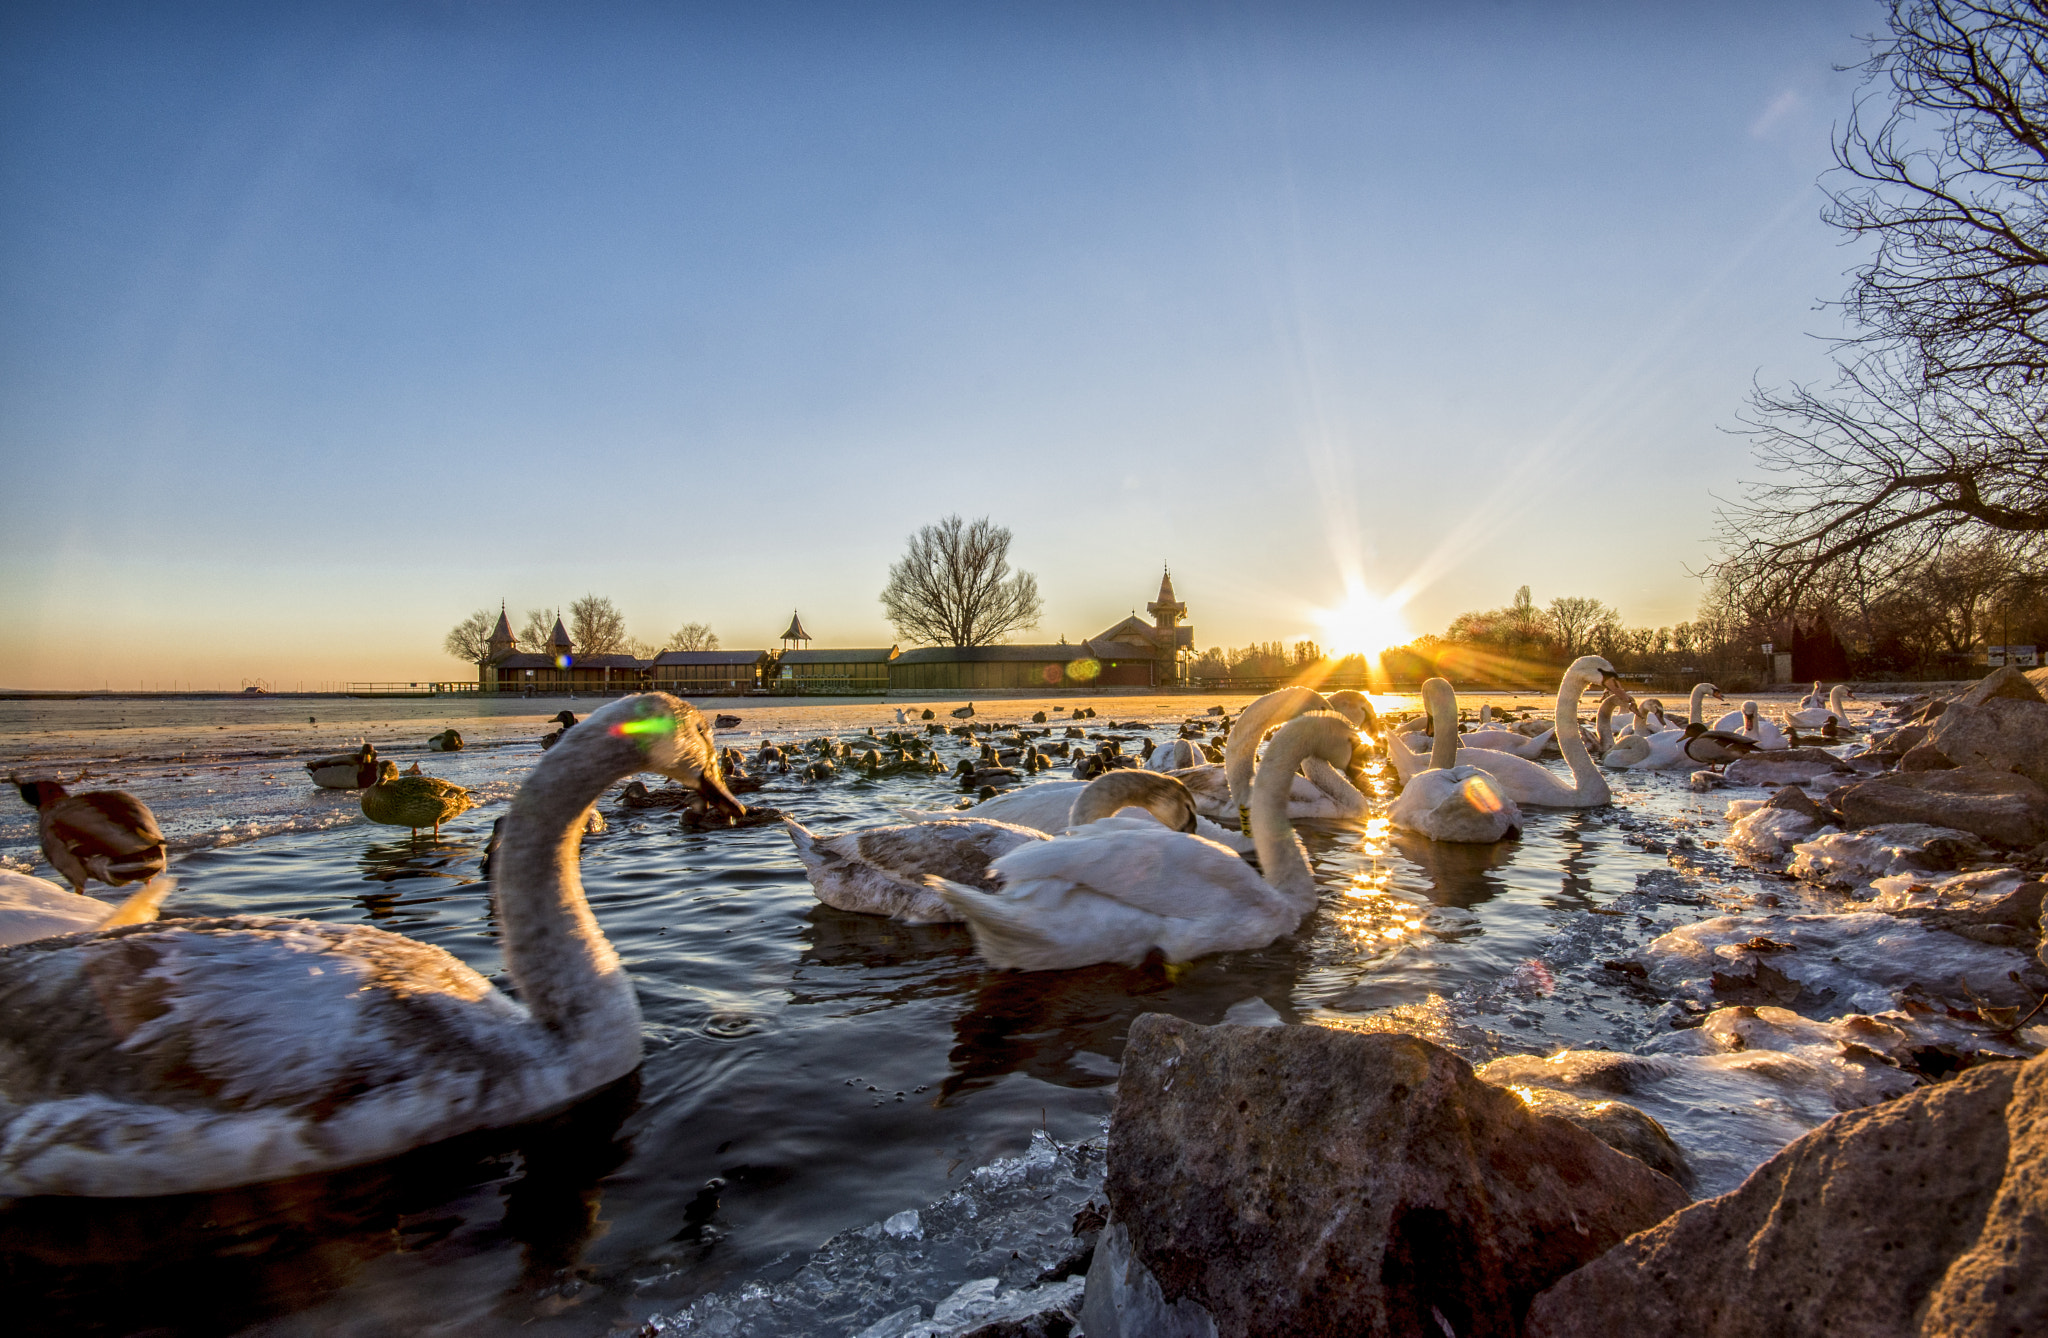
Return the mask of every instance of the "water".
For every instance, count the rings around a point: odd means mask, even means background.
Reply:
[[[633,1078],[546,1125],[464,1139],[378,1167],[216,1195],[133,1202],[29,1200],[0,1212],[0,1262],[12,1313],[48,1333],[489,1334],[591,1335],[630,1331],[709,1292],[787,1276],[827,1238],[947,1198],[980,1166],[1028,1152],[1035,1132],[1067,1144],[1100,1136],[1130,1019],[1153,1009],[1205,1023],[1255,1016],[1427,1034],[1474,1059],[1574,1045],[1634,1049],[1670,1031],[1669,1005],[1600,965],[1674,927],[1741,908],[1767,888],[1714,853],[1726,796],[1694,796],[1679,772],[1616,774],[1616,806],[1592,811],[1529,810],[1522,840],[1493,848],[1436,847],[1387,830],[1300,825],[1324,892],[1320,909],[1289,939],[1171,973],[1155,968],[1002,975],[981,970],[964,927],[899,925],[819,905],[779,827],[687,834],[670,812],[600,806],[613,825],[584,843],[583,880],[597,918],[633,975],[645,1017],[647,1061]],[[171,915],[258,913],[368,923],[440,945],[492,977],[502,968],[478,862],[490,824],[536,759],[545,716],[595,702],[0,702],[0,768],[130,789],[154,808],[177,853]],[[419,841],[362,820],[353,794],[313,790],[298,761],[349,747],[361,735],[387,755],[475,789],[485,804]],[[888,819],[890,804],[936,807],[960,798],[950,776],[805,783],[789,775],[751,796],[825,832]],[[895,705],[747,702],[702,703],[744,719],[723,737],[734,745],[896,729]],[[1090,733],[1138,720],[1162,740],[1183,717],[1247,698],[1094,698]],[[0,811],[0,860],[24,869],[36,859],[32,814],[11,799]],[[982,721],[1017,722],[1066,702],[983,702]],[[425,738],[452,725],[472,746],[460,755],[426,753]]]

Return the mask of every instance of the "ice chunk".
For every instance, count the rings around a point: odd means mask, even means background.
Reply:
[[[1985,849],[1979,840],[1966,832],[1920,824],[1888,824],[1852,832],[1827,834],[1794,846],[1794,859],[1789,870],[1795,877],[1829,886],[1851,888],[1897,872],[1951,870]]]
[[[1760,807],[1735,821],[1725,843],[1727,848],[1738,857],[1760,864],[1774,864],[1796,846],[1823,830],[1832,831],[1810,816],[1792,809]]]

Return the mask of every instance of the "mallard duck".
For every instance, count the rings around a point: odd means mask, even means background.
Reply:
[[[736,728],[743,722],[740,717],[728,714],[720,714],[715,717],[715,727],[721,729],[731,729]]]
[[[956,709],[950,712],[951,717],[959,719],[970,719],[977,713],[971,701],[965,707]]]
[[[549,719],[554,723],[558,723],[560,728],[542,737],[540,742],[544,751],[551,748],[562,739],[569,729],[578,722],[574,714],[565,709]]]
[[[464,741],[458,732],[451,728],[438,735],[434,736],[428,741],[427,746],[431,751],[446,752],[458,752],[464,749]]]
[[[80,934],[0,952],[0,1065],[8,1101],[0,1106],[0,1195],[151,1196],[202,1192],[373,1163],[462,1133],[521,1124],[565,1107],[629,1074],[641,1063],[643,1026],[632,981],[585,902],[572,840],[592,802],[617,779],[648,770],[720,792],[709,729],[684,702],[653,693],[610,703],[562,749],[542,760],[512,801],[492,875],[504,972],[517,986],[517,1001],[442,948],[363,925],[249,915],[209,917]]]
[[[26,782],[14,781],[23,800],[38,810],[41,848],[52,866],[82,895],[89,879],[115,886],[149,881],[164,871],[167,859],[164,837],[147,805],[126,791],[94,791],[73,796],[55,781]]]
[[[619,795],[618,802],[625,807],[636,808],[682,807],[696,794],[695,790],[673,785],[650,791],[644,783],[636,779],[625,786]]]
[[[376,754],[373,746],[364,742],[357,751],[318,758],[304,764],[315,785],[324,788],[351,790],[364,788],[376,782]]]
[[[377,783],[363,790],[360,799],[363,814],[374,822],[410,828],[415,836],[420,827],[431,827],[437,837],[440,824],[477,806],[468,790],[436,777],[421,775],[400,775],[395,763],[386,761],[380,764]]]
[[[176,880],[166,876],[152,879],[119,906],[69,891],[48,880],[0,868],[0,948],[61,934],[110,928],[156,920],[162,900],[174,888]]]

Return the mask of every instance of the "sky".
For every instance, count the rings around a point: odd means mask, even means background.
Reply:
[[[0,687],[278,686],[467,676],[440,642],[464,614],[609,595],[644,640],[704,621],[731,647],[769,647],[796,608],[819,646],[894,643],[877,595],[911,532],[952,512],[1002,523],[1046,600],[1033,640],[1091,636],[1146,603],[1167,563],[1201,646],[1320,636],[1319,614],[1365,592],[1423,632],[1514,594],[1597,596],[1647,626],[1692,616],[1718,505],[1751,473],[1738,419],[1752,385],[1823,379],[1854,250],[1820,220],[1831,135],[1860,91],[1852,64],[1882,11],[1857,3],[1495,3],[10,5],[0,15]]]

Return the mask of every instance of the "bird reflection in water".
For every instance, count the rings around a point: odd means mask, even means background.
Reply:
[[[520,1285],[501,1300],[508,1327],[574,1303],[584,1281],[583,1251],[604,1232],[601,1183],[631,1152],[619,1129],[638,1101],[639,1079],[633,1074],[548,1120],[453,1139],[369,1166],[211,1193],[132,1199],[41,1197],[16,1201],[0,1211],[0,1301],[14,1335],[225,1333],[315,1305],[361,1279],[367,1266],[392,1253],[433,1254],[438,1262],[518,1248]],[[395,1303],[422,1314],[420,1297]]]

